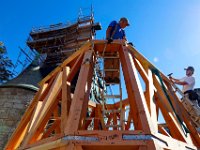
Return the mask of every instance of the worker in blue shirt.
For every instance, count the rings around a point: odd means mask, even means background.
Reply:
[[[114,21],[112,21],[109,25],[106,31],[106,38],[108,41],[108,43],[110,43],[115,39],[119,39],[127,41],[125,32],[124,28],[127,26],[129,26],[129,22],[127,18],[123,17],[118,21],[120,22]]]

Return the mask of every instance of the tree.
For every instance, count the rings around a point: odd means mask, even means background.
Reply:
[[[6,56],[7,52],[6,48],[2,42],[0,42],[0,84],[4,83],[13,77],[13,73],[9,70],[13,67],[13,64],[11,60]]]

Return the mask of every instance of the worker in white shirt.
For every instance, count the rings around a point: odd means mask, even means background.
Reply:
[[[198,104],[200,107],[200,103],[198,94],[194,91],[193,91],[195,83],[195,78],[193,77],[194,71],[194,67],[190,66],[189,65],[186,69],[185,67],[186,72],[186,76],[181,79],[176,79],[170,76],[169,78],[172,82],[176,84],[184,86],[183,87],[182,92],[185,94],[189,94],[189,99],[192,100],[198,100]]]

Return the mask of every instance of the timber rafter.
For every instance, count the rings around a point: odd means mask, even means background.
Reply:
[[[21,120],[18,126],[8,142],[5,149],[11,150],[14,149],[29,149],[33,150],[42,149],[92,150],[93,149],[98,150],[102,149],[106,150],[110,149],[121,150],[137,150],[170,149],[174,150],[179,149],[195,149],[200,148],[200,136],[194,123],[187,112],[182,105],[181,101],[176,94],[174,88],[168,78],[153,65],[133,47],[117,40],[111,44],[107,44],[105,40],[93,40],[87,42],[76,52],[72,55],[40,82],[40,89],[36,94]],[[113,104],[106,104],[107,112],[122,107],[122,113],[117,112],[103,114],[103,107],[100,103],[96,103],[90,100],[90,94],[92,79],[97,51],[100,55],[104,50],[108,53],[118,53],[124,77],[124,81],[128,97],[122,100],[121,104],[117,102]],[[159,123],[158,117],[161,113],[165,121],[165,126]],[[73,81],[77,73],[79,75],[75,86],[75,90],[72,92]],[[123,124],[119,127],[115,125],[120,121]],[[156,70],[159,74],[155,74],[153,70]],[[190,132],[186,134],[186,128]],[[164,87],[161,83],[160,80],[163,81]]]

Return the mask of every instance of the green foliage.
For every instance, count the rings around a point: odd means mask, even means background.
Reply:
[[[11,60],[6,56],[7,52],[6,48],[2,42],[0,42],[0,84],[4,83],[9,80],[9,79],[13,77],[13,73],[9,70],[13,67],[13,64]]]

